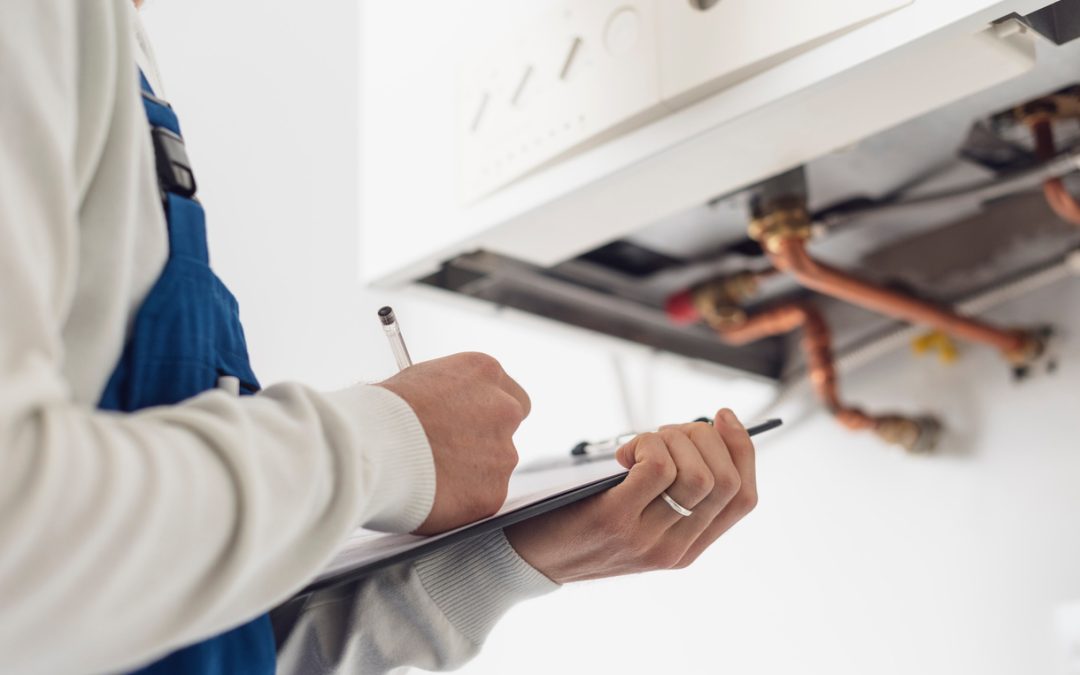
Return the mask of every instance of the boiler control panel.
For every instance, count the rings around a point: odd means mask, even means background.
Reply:
[[[714,93],[912,2],[909,0],[821,0],[811,3],[795,0],[565,0],[543,15],[488,45],[477,46],[462,63],[459,76],[458,119],[460,193],[469,203],[519,178]]]

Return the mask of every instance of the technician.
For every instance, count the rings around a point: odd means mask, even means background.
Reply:
[[[621,486],[588,501],[298,603],[280,606],[314,577],[357,525],[392,532],[436,533],[493,512],[501,504],[517,456],[511,437],[530,409],[529,398],[492,357],[464,353],[417,365],[382,383],[322,394],[292,382],[261,389],[249,362],[235,301],[208,266],[204,215],[181,135],[130,0],[0,0],[0,673],[111,673],[141,669],[155,673],[383,672],[399,666],[452,669],[474,654],[497,618],[512,604],[570,581],[685,566],[756,504],[753,445],[736,418],[722,409],[715,425],[680,425],[637,437],[618,453],[630,476]]]

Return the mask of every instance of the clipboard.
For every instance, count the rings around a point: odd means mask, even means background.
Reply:
[[[560,465],[545,464],[540,471],[530,471],[528,466],[519,469],[511,478],[508,498],[502,509],[494,515],[441,534],[424,537],[406,534],[389,534],[358,530],[351,535],[323,572],[295,597],[300,597],[341,584],[357,580],[396,564],[412,561],[441,548],[502,529],[582,500],[614,487],[624,480],[628,472],[611,456],[594,457],[569,457]],[[778,427],[783,423],[778,419],[773,419],[747,429],[750,437]]]

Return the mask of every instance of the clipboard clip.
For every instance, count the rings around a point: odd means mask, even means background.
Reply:
[[[615,437],[599,441],[583,441],[571,448],[569,460],[563,459],[549,459],[536,462],[518,469],[521,473],[529,473],[613,459],[619,447],[633,439],[638,433],[625,433]],[[749,427],[747,431],[751,437],[782,425],[782,421],[778,419],[770,419],[759,424]],[[713,419],[706,417],[700,417],[692,421],[713,424]]]
[[[615,452],[623,445],[637,436],[639,432],[630,432],[611,438],[593,442],[583,441],[574,446],[570,452],[571,457],[577,458],[604,459],[614,456]],[[703,422],[713,425],[713,419],[708,417],[699,417],[692,422]]]

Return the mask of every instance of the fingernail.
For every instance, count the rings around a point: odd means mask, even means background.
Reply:
[[[744,427],[733,412],[729,409],[726,408],[720,411],[720,415],[725,423],[734,428],[741,429]]]

